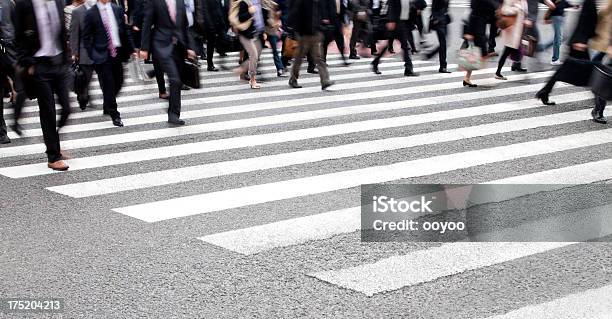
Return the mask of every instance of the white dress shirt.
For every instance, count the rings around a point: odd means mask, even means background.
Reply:
[[[373,0],[372,3],[372,9],[378,9],[380,6],[380,0]]]
[[[186,0],[184,1],[186,13],[188,24],[189,27],[193,26],[194,22],[194,15],[195,9],[194,4],[194,0]]]
[[[110,1],[103,5],[99,0],[96,5],[97,5],[101,16],[102,21],[104,21],[104,17],[102,15],[106,14],[110,24],[111,32],[111,37],[113,44],[116,48],[121,47],[121,44],[118,29],[118,25]]]
[[[36,57],[51,57],[56,56],[62,52],[62,47],[59,38],[60,38],[61,26],[56,3],[54,0],[33,0],[33,7],[36,18],[39,36],[40,48],[34,55]]]

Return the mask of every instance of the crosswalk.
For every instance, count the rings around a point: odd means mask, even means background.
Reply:
[[[156,84],[128,81],[118,101],[125,128],[115,128],[99,109],[75,110],[69,124],[61,130],[62,149],[73,156],[68,173],[55,173],[46,167],[36,105],[31,100],[24,110],[25,136],[10,135],[14,143],[0,148],[0,175],[42,188],[62,200],[98,203],[114,214],[143,226],[179,228],[189,224],[189,237],[229,258],[257,258],[259,263],[277,255],[290,256],[293,251],[307,251],[317,261],[317,247],[332,241],[341,247],[360,247],[356,236],[360,229],[359,185],[375,183],[591,184],[612,180],[612,128],[588,121],[593,95],[584,89],[558,83],[553,98],[557,106],[543,106],[532,97],[552,73],[551,69],[526,75],[507,72],[508,81],[493,80],[494,66],[474,72],[473,81],[480,86],[474,90],[461,86],[462,73],[451,63],[452,74],[437,74],[438,65],[428,61],[414,61],[420,77],[403,78],[402,62],[394,57],[383,60],[380,77],[371,73],[368,59],[359,60],[349,67],[342,67],[338,56],[330,56],[331,77],[339,83],[330,91],[321,91],[317,75],[302,74],[302,89],[288,89],[286,79],[269,78],[256,93],[229,72],[202,72],[203,89],[183,92],[183,127],[167,127],[166,102],[157,99]],[[334,263],[327,262],[290,270],[315,281],[314,285],[366,297],[387,296],[472,272],[515,263],[525,258],[539,258],[574,253],[584,246],[576,241],[559,242],[501,243],[434,243],[397,251],[383,250],[371,258],[358,261],[336,248],[335,259],[345,261]],[[541,318],[561,304],[566,314],[581,309],[575,316],[551,316],[545,318],[606,318],[612,312],[611,287],[603,284],[590,290],[579,289],[527,307],[522,305],[490,318]],[[604,219],[600,232],[580,241],[612,235],[612,220]],[[266,76],[275,70],[268,55],[264,55],[261,68]],[[94,104],[101,104],[101,91],[95,86],[91,92]],[[369,246],[362,248],[372,252],[377,248]],[[486,278],[495,286],[496,277]],[[610,205],[598,208],[610,212]]]

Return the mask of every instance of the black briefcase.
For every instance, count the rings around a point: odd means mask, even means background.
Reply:
[[[86,80],[86,76],[84,72],[81,68],[77,63],[73,63],[71,67],[72,75],[71,79],[73,80],[73,85],[72,87],[74,92],[78,94],[81,93],[88,84]]]
[[[588,87],[590,84],[591,77],[594,69],[595,63],[589,60],[585,60],[573,58],[568,58],[558,70],[556,76],[558,81],[563,82],[577,86],[584,87]]]
[[[180,77],[183,84],[193,88],[197,89],[201,87],[200,78],[199,68],[197,64],[187,59],[185,59],[182,64],[180,72]]]
[[[604,65],[595,65],[591,79],[591,89],[593,93],[597,96],[607,100],[612,100],[612,67]]]

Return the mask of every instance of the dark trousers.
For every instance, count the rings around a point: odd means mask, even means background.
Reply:
[[[503,53],[500,58],[498,64],[496,75],[500,75],[501,70],[503,67],[507,58],[512,54],[518,54],[518,50],[513,48],[507,47],[505,47]]]
[[[158,87],[159,94],[163,94],[167,92],[164,75],[162,68],[159,61],[153,57],[153,62],[154,72],[156,80]]]
[[[175,46],[171,56],[165,59],[158,59],[158,62],[161,68],[161,71],[167,75],[170,82],[169,105],[168,114],[169,120],[180,119],[181,103],[181,89],[183,84],[180,78],[179,69],[185,56],[184,51]]]
[[[207,32],[205,33],[206,39],[206,53],[207,67],[210,68],[214,67],[213,58],[214,52],[217,42],[217,34],[213,32]]]
[[[440,68],[447,68],[447,25],[439,25],[432,29],[436,32],[436,34],[439,42],[439,46],[429,53],[428,52],[428,57],[432,57],[436,54],[439,54]]]
[[[95,64],[94,66],[95,70],[98,75],[99,82],[103,93],[103,108],[104,112],[110,115],[112,119],[119,117],[120,113],[118,112],[116,98],[122,87],[124,79],[123,68],[122,63],[115,58],[113,58],[102,64]]]
[[[412,32],[412,26],[408,20],[401,20],[396,25],[396,29],[394,33],[395,36],[400,42],[403,53],[404,65],[406,70],[412,72],[413,70],[413,65],[410,56],[410,48],[408,44],[408,34]],[[373,64],[378,64],[390,46],[385,46],[374,59]]]
[[[3,101],[4,99],[4,94],[5,90],[4,85],[0,85],[0,136],[6,136],[7,134],[7,128],[3,113],[4,105]],[[0,71],[0,77],[5,79],[6,75],[1,72]]]
[[[70,108],[68,90],[69,74],[67,65],[55,65],[45,62],[38,62],[35,67],[34,78],[37,85],[37,99],[39,107],[40,122],[43,133],[44,142],[46,146],[46,154],[50,163],[58,161],[62,158],[60,146],[59,134],[56,128],[56,115],[54,95],[56,95],[61,107],[61,113],[59,122],[57,124],[58,128],[64,126],[70,113]]]
[[[24,86],[24,82],[20,73],[15,71],[13,77],[13,82],[14,88],[17,94],[16,99],[14,105],[14,113],[13,117],[16,124],[18,124],[18,122],[21,117],[23,106],[27,97]]]
[[[85,76],[85,82],[81,87],[81,92],[75,92],[77,95],[77,101],[81,107],[86,107],[89,102],[90,97],[89,96],[89,84],[91,80],[94,70],[94,65],[86,65],[82,64],[78,66],[83,72]]]
[[[489,33],[488,42],[488,52],[490,53],[495,51],[496,44],[496,40],[498,29],[496,23],[496,21],[490,21]]]
[[[294,82],[297,81],[303,57],[307,55],[311,56],[314,61],[319,72],[320,80],[322,85],[330,81],[326,63],[323,60],[321,54],[321,43],[323,39],[323,35],[319,33],[315,35],[305,35],[298,37],[298,43],[299,43],[293,65],[292,64],[290,82]]]
[[[341,56],[344,61],[345,57],[344,52],[345,49],[344,36],[342,32],[342,23],[337,23],[334,27],[332,31],[328,31],[324,33],[323,50],[323,58],[326,62],[327,53],[329,44],[334,40],[338,48]]]
[[[371,40],[369,39],[372,34],[372,27],[368,20],[362,21],[355,19],[353,21],[353,27],[349,45],[350,47],[350,55],[357,55],[356,48],[356,44],[359,37],[363,34],[365,34],[365,38],[362,39],[365,46],[371,45]]]

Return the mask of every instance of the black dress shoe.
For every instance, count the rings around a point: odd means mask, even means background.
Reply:
[[[185,90],[186,91],[191,89],[191,88],[185,85],[184,84],[181,88],[181,90]]]
[[[543,91],[540,91],[536,93],[536,98],[540,99],[544,105],[548,105],[549,106],[554,105],[557,103],[550,101],[549,102],[549,98],[548,94],[544,93]]]
[[[528,71],[527,70],[526,68],[522,68],[520,64],[513,64],[511,68],[511,71],[516,72],[520,72],[524,73]]]
[[[477,85],[470,82],[468,82],[464,80],[463,81],[463,86],[466,87],[466,86],[472,88],[477,87]]]
[[[289,84],[289,86],[292,88],[302,88],[302,86],[297,83],[299,82],[295,81],[291,81],[290,79]]]
[[[85,102],[79,102],[79,108],[83,111],[85,111],[87,107],[87,103]]]
[[[331,86],[335,84],[335,81],[329,81],[323,84],[322,85],[322,90],[325,90]]]
[[[594,109],[591,113],[593,121],[600,124],[607,124],[607,120],[602,114],[598,112]]]
[[[349,57],[349,59],[358,60],[361,58],[355,54],[350,54]]]
[[[418,76],[420,75],[412,70],[406,69],[404,73],[404,76]]]
[[[256,70],[256,75],[261,75],[262,73],[262,72],[258,70],[257,72]]]
[[[12,130],[19,136],[23,136],[23,129],[21,125],[17,123],[15,123],[10,125],[11,130]]]
[[[374,62],[370,65],[372,66],[372,70],[375,74],[379,75],[383,73],[382,72],[381,73],[378,67],[378,63],[374,63]]]
[[[307,69],[307,73],[314,74],[318,74],[319,72],[317,70],[313,69]]]
[[[440,68],[439,71],[439,73],[445,73],[447,74],[452,72],[450,71],[449,71],[445,68]]]
[[[168,122],[169,123],[171,124],[180,126],[185,125],[185,121],[180,119],[169,119]]]
[[[0,135],[0,144],[7,144],[11,143],[11,141],[9,137],[5,134],[1,134],[3,135]]]
[[[217,72],[220,70],[218,69],[217,68],[213,66],[209,66],[208,68],[207,66],[207,71],[213,72]]]
[[[120,117],[116,117],[112,119],[112,121],[113,125],[118,127],[122,127],[124,126]]]

